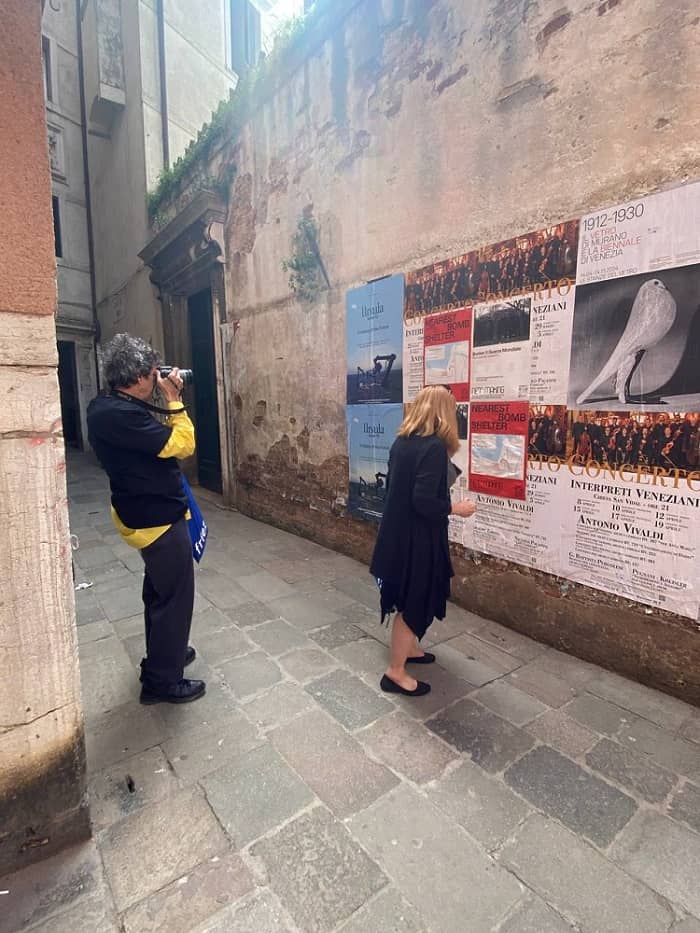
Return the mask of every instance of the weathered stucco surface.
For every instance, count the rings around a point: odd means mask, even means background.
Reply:
[[[230,374],[230,428],[234,443],[235,500],[242,509],[363,558],[370,554],[375,529],[343,515],[348,480],[344,413],[345,363],[344,301],[347,289],[377,277],[411,269],[699,176],[700,17],[692,0],[571,0],[486,0],[482,4],[439,0],[341,0],[315,34],[307,36],[304,59],[259,108],[238,139],[218,152],[211,170],[225,179],[227,165],[236,166],[230,193],[226,243],[226,293],[228,322],[238,322],[225,370]],[[455,595],[463,604],[564,649],[619,670],[695,702],[700,702],[700,634],[693,623],[573,584],[560,588],[555,579],[502,561],[456,554]],[[281,263],[290,256],[292,236],[304,214],[318,224],[320,253],[331,284],[311,302],[294,299]]]
[[[83,723],[80,702],[66,490],[65,465],[58,388],[55,320],[56,297],[48,159],[39,54],[40,0],[6,0],[0,47],[0,122],[13,130],[0,141],[0,172],[4,215],[2,255],[10,264],[0,277],[0,394],[4,401],[0,425],[0,560],[2,583],[0,592],[0,876],[89,834],[84,779]]]

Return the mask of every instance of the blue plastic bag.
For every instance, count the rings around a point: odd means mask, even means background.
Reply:
[[[199,563],[204,553],[208,535],[208,527],[189,485],[183,474],[182,479],[184,488],[188,501],[190,517],[187,522],[189,534],[192,543],[193,559]]]

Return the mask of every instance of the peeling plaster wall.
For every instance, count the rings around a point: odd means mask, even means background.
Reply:
[[[242,509],[363,558],[369,555],[375,529],[342,516],[347,479],[344,414],[344,297],[347,289],[372,278],[409,269],[700,175],[700,55],[700,18],[693,0],[569,0],[486,0],[480,4],[440,0],[343,0],[346,15],[254,117],[224,156],[236,165],[227,230],[227,296],[229,317],[240,321],[229,359],[237,501]],[[691,622],[666,614],[646,615],[640,606],[572,585],[565,597],[551,578],[486,557],[478,566],[457,556],[455,591],[460,602],[522,631],[700,703],[700,635]],[[305,210],[311,211],[320,229],[320,249],[332,286],[310,305],[293,300],[280,262],[289,256],[295,226]]]
[[[5,0],[0,38],[0,125],[13,129],[0,134],[0,181],[3,210],[2,273],[0,277],[0,393],[4,401],[0,428],[0,654],[0,876],[90,834],[85,797],[85,768],[71,569],[64,453],[59,404],[55,323],[56,295],[48,154],[40,56],[40,0]]]

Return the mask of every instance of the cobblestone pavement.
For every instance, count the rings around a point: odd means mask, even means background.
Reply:
[[[386,659],[386,632],[378,624],[377,595],[365,567],[343,556],[243,516],[208,505],[211,540],[197,579],[198,593],[192,638],[199,655],[190,672],[209,683],[205,699],[187,706],[140,707],[136,669],[143,650],[139,555],[120,541],[110,522],[105,481],[86,459],[77,459],[69,470],[72,528],[80,537],[76,574],[95,585],[76,593],[94,840],[1,882],[0,929],[63,932],[271,933],[275,931],[366,933],[482,933],[562,933],[568,929],[605,933],[700,933],[700,710],[543,646],[455,606],[429,633],[439,662],[428,673],[434,692],[419,701],[387,697],[377,687]]]

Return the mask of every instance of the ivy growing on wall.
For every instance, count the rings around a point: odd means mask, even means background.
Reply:
[[[305,214],[299,221],[295,232],[292,238],[292,256],[282,262],[282,267],[289,277],[288,281],[290,289],[301,301],[313,301],[321,287],[321,274],[328,284],[328,281],[318,248],[318,228],[316,222],[310,214]]]
[[[239,77],[238,83],[227,100],[223,100],[212,114],[210,122],[203,125],[195,140],[191,141],[185,152],[172,166],[161,173],[156,187],[147,197],[149,220],[153,222],[170,199],[179,194],[183,187],[189,187],[199,165],[205,169],[212,155],[224,139],[235,139],[253,111],[271,92],[296,50],[300,49],[312,30],[323,16],[337,4],[337,0],[317,0],[306,15],[293,18],[284,24],[276,34],[273,46],[268,56],[261,54],[258,65]],[[225,184],[227,179],[222,179],[220,184]]]

